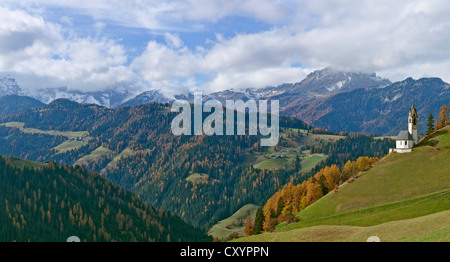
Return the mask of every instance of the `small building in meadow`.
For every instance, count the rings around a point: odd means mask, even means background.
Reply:
[[[398,136],[396,138],[396,147],[395,149],[391,149],[390,152],[405,153],[413,152],[412,151],[413,147],[418,144],[418,116],[417,111],[413,102],[412,106],[409,111],[408,122],[408,130],[404,130],[399,132]]]

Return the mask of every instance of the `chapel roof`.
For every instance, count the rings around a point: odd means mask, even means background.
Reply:
[[[400,131],[397,137],[396,136],[396,140],[414,140],[413,136],[406,130],[404,131]]]

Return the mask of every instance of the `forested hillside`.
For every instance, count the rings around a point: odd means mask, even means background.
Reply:
[[[185,221],[206,230],[216,222],[229,216],[243,206],[250,203],[261,205],[283,185],[292,180],[302,182],[317,171],[312,165],[312,171],[301,171],[289,164],[275,168],[254,168],[255,158],[264,154],[268,149],[260,146],[260,136],[174,136],[170,129],[171,120],[177,115],[170,112],[169,105],[151,103],[134,107],[123,107],[115,110],[93,105],[82,105],[66,100],[58,100],[40,109],[12,114],[2,119],[0,126],[0,153],[43,162],[52,160],[59,164],[80,165],[90,170],[98,171],[105,177],[116,184],[138,194],[143,201],[159,209],[166,210],[178,215]],[[298,120],[290,118],[281,118],[280,125],[303,134],[299,138],[297,153],[302,148],[323,154],[324,162],[319,163],[318,169],[331,162],[340,165],[361,155],[374,156],[385,154],[392,145],[392,141],[386,141],[364,136],[355,136],[345,139],[341,147],[324,147],[335,142],[327,140],[327,135],[320,135],[312,133],[327,134],[326,130],[315,129]],[[308,144],[312,141],[312,147]]]
[[[46,105],[39,101],[29,97],[21,96],[14,95],[2,96],[4,94],[0,94],[0,118],[8,115],[9,114],[16,112],[21,111],[43,107],[44,105]]]
[[[83,241],[125,241],[206,241],[210,240],[201,231],[185,223],[179,218],[164,212],[156,210],[144,203],[134,194],[116,186],[96,173],[87,171],[79,167],[60,166],[53,163],[34,167],[25,161],[15,160],[0,156],[0,218],[0,241],[65,242],[68,237],[76,235]],[[24,162],[25,166],[19,166],[20,162]]]

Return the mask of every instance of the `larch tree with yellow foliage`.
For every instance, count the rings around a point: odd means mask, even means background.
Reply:
[[[312,204],[347,180],[356,176],[358,172],[368,170],[372,165],[378,161],[378,158],[361,157],[354,161],[349,161],[343,166],[342,173],[337,165],[326,167],[317,172],[314,176],[305,181],[301,184],[295,185],[291,182],[284,186],[269,199],[264,206],[263,211],[264,217],[263,230],[266,232],[274,230],[276,225],[284,221],[288,223],[295,221],[295,214]]]
[[[439,117],[439,118],[436,123],[436,130],[438,130],[450,124],[449,116],[450,114],[450,109],[448,106],[444,105],[440,108]]]

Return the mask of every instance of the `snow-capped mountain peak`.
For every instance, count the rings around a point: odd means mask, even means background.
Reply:
[[[153,102],[164,104],[165,103],[169,103],[174,101],[174,99],[166,97],[164,94],[162,94],[161,90],[156,89],[154,90],[145,91],[134,98],[130,100],[127,101],[121,105],[119,106],[133,106],[150,103]]]
[[[21,94],[22,90],[21,89],[14,78],[13,78],[9,75],[7,75],[1,78],[0,79],[0,97],[10,95],[17,95]]]

